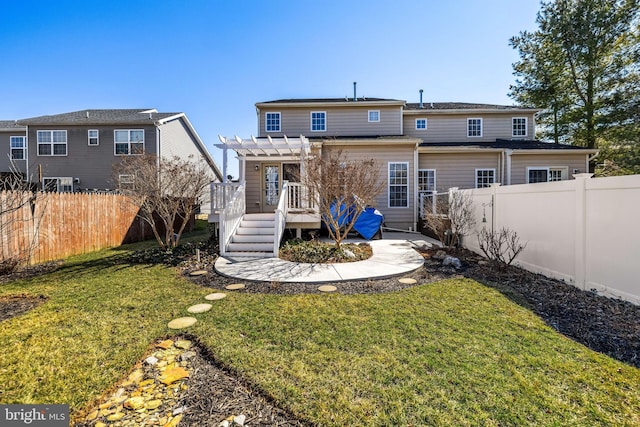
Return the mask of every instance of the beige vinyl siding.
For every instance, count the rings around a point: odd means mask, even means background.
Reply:
[[[21,136],[26,137],[26,131],[22,129],[15,129],[17,130],[0,131],[0,172],[8,172],[12,171],[12,167],[10,159],[11,150],[10,143],[10,138],[14,136]],[[26,173],[26,160],[29,154],[27,148],[27,144],[25,140],[25,160],[14,160],[13,163],[18,172]]]
[[[470,112],[459,114],[442,114],[404,115],[404,135],[422,138],[424,142],[489,142],[498,139],[512,139],[512,117],[527,117],[527,136],[520,139],[535,139],[533,115],[513,114],[478,114]],[[482,137],[467,137],[467,122],[467,118],[482,118]],[[416,129],[415,122],[416,118],[427,118],[427,129]]]
[[[280,108],[276,106],[272,109],[261,110],[258,118],[259,132],[260,138],[269,135],[273,137],[305,135],[311,137],[358,136],[401,135],[402,111],[398,106],[391,107],[375,106],[360,106],[333,108],[322,107],[288,108]],[[265,132],[265,118],[267,112],[281,112],[281,132]],[[326,112],[326,131],[311,131],[311,111],[321,111]],[[368,114],[369,110],[380,110],[380,122],[368,122]]]
[[[407,229],[415,226],[414,221],[414,197],[416,189],[416,183],[414,179],[414,146],[408,144],[392,146],[393,142],[383,146],[362,145],[358,146],[341,146],[323,147],[323,154],[328,153],[332,150],[338,150],[342,149],[346,158],[350,160],[362,160],[375,159],[380,171],[379,177],[384,184],[382,194],[378,197],[376,207],[384,216],[385,225],[389,227]],[[399,162],[408,163],[408,206],[405,208],[394,207],[390,209],[388,198],[388,166],[389,162]]]
[[[261,213],[261,189],[262,185],[261,178],[261,170],[256,170],[256,166],[260,167],[261,161],[252,161],[246,160],[245,183],[246,181],[245,190],[245,195],[246,213]]]
[[[38,181],[38,165],[42,166],[43,177],[71,177],[80,179],[80,183],[74,185],[75,190],[94,189],[114,189],[113,172],[114,165],[121,160],[121,156],[114,155],[114,129],[143,129],[145,141],[145,154],[156,154],[156,137],[155,126],[132,125],[110,126],[89,125],[85,126],[69,126],[29,125],[28,130],[29,170],[32,181]],[[37,156],[37,130],[67,130],[67,156]],[[88,146],[88,129],[97,129],[99,133],[99,146]]]
[[[562,152],[558,150],[548,154],[518,154],[514,152],[511,158],[511,184],[527,184],[527,168],[534,167],[568,167],[568,178],[572,180],[573,170],[576,169],[583,173],[588,172],[587,167],[587,159],[585,154],[577,154]]]
[[[475,188],[476,169],[495,169],[495,178],[496,182],[501,182],[501,168],[500,153],[495,152],[491,153],[423,153],[419,154],[419,169],[436,169],[436,190],[440,192],[445,191],[453,187],[464,188]]]

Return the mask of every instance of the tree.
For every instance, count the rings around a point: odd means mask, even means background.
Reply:
[[[199,202],[212,180],[211,171],[204,159],[197,159],[192,155],[185,159],[177,156],[169,158],[159,158],[154,155],[134,155],[123,157],[120,163],[115,167],[114,176],[114,181],[119,192],[130,197],[129,200],[139,206],[138,216],[150,226],[159,245],[164,248],[172,248],[178,245],[182,234],[190,219],[195,212]]]
[[[335,152],[326,152],[321,156],[310,156],[305,159],[301,181],[308,187],[310,196],[318,203],[321,220],[327,228],[330,238],[335,242],[337,250],[353,226],[355,221],[366,207],[374,205],[376,198],[383,192],[383,183],[380,179],[380,169],[375,159],[347,160],[341,151]]]
[[[437,198],[435,205],[435,212],[433,204],[427,204],[424,208],[422,218],[427,228],[431,229],[435,234],[438,239],[445,247],[460,246],[463,237],[469,234],[473,229],[476,223],[473,214],[473,198],[470,193],[456,190],[450,190],[448,198]]]
[[[510,96],[523,105],[542,109],[539,121],[543,128],[542,137],[550,137],[556,142],[567,142],[589,148],[598,148],[603,141],[623,141],[631,135],[637,140],[640,115],[639,75],[640,42],[639,19],[639,0],[558,0],[543,3],[537,16],[538,30],[531,32],[522,32],[510,40],[510,44],[519,52],[520,60],[513,65],[516,82],[511,88]]]

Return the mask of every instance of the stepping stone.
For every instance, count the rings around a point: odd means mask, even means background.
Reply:
[[[211,293],[213,294],[209,294],[204,297],[207,300],[211,301],[224,299],[226,296],[226,294],[222,293]]]
[[[332,285],[323,285],[318,288],[319,291],[324,292],[333,292],[337,290],[337,287]]]
[[[190,272],[189,275],[192,276],[200,276],[208,274],[209,273],[205,270],[195,270],[197,271]]]
[[[417,282],[418,281],[412,278],[402,278],[398,280],[400,281],[399,282],[403,284],[416,284]]]
[[[202,303],[204,304],[197,304],[189,307],[187,310],[190,313],[203,313],[208,311],[212,308],[211,304]]]
[[[225,289],[230,290],[237,290],[244,289],[245,287],[245,285],[240,283],[235,283],[237,284],[231,284],[226,286]]]
[[[191,326],[197,322],[197,319],[192,317],[180,317],[182,318],[177,318],[169,322],[167,326],[171,329],[180,329],[185,328]]]

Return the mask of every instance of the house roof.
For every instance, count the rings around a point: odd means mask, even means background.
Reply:
[[[3,131],[22,131],[26,130],[25,126],[18,125],[16,120],[0,120],[0,132]]]
[[[497,139],[495,141],[483,142],[424,142],[419,145],[420,148],[458,148],[481,149],[500,149],[523,150],[548,150],[574,152],[587,152],[594,153],[598,150],[571,145],[550,143],[536,140],[519,140]]]
[[[417,114],[435,112],[439,113],[456,112],[523,112],[530,113],[540,111],[540,109],[526,107],[515,105],[502,105],[490,104],[472,103],[450,102],[423,102],[421,109],[419,103],[408,103],[404,106],[406,112]]]
[[[160,113],[155,109],[147,109],[141,108],[139,109],[90,109],[54,115],[48,115],[20,120],[18,120],[18,124],[23,125],[80,125],[87,124],[91,125],[108,124],[153,124],[164,119],[181,114],[182,113]]]
[[[354,101],[353,97],[343,97],[341,98],[311,98],[289,99],[282,99],[255,103],[256,107],[277,106],[314,106],[323,105],[328,106],[335,105],[337,106],[352,105],[396,105],[401,106],[405,104],[403,100],[367,97],[359,97]]]

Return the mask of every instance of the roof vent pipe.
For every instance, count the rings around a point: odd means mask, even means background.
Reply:
[[[353,82],[353,100],[354,102],[357,101],[356,90],[357,82]]]
[[[86,117],[88,120],[89,116],[89,111],[86,111]]]
[[[420,89],[419,92],[420,96],[420,100],[419,107],[421,110],[423,107],[423,89]]]

